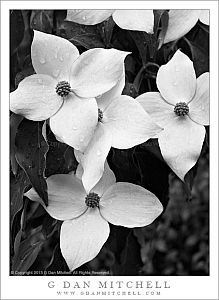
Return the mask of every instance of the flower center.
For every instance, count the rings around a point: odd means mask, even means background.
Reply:
[[[174,108],[174,111],[177,116],[184,116],[188,114],[189,113],[189,109],[188,105],[184,102],[180,102],[176,104]]]
[[[99,207],[99,204],[100,198],[98,194],[92,192],[88,194],[85,199],[85,203],[87,206],[92,208]]]
[[[103,113],[98,107],[98,122],[101,122],[103,117]]]
[[[64,97],[62,96],[66,96],[71,92],[71,88],[70,84],[66,81],[61,81],[57,84],[56,88],[56,92],[59,96]]]

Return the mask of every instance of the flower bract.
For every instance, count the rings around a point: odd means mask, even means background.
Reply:
[[[125,74],[117,84],[117,85],[97,99],[98,108],[101,113],[101,119],[98,123],[92,137],[79,162],[81,163],[83,170],[82,181],[87,192],[89,192],[100,179],[104,170],[104,164],[111,147],[122,149],[126,149],[131,148],[146,141],[151,138],[156,136],[163,129],[155,123],[136,100],[126,95],[121,95],[125,81]]]
[[[136,99],[144,108],[154,120],[154,121],[165,129],[159,133],[158,138],[159,145],[164,159],[181,180],[183,180],[187,172],[194,166],[198,159],[200,154],[205,136],[205,125],[209,125],[209,72],[204,73],[196,79],[195,71],[191,60],[179,50],[178,50],[167,64],[160,67],[157,76],[157,86],[160,92],[149,92],[141,95]]]
[[[148,33],[153,33],[154,19],[153,10],[141,10],[143,9],[135,10],[106,10],[78,9],[73,10],[68,10],[66,20],[75,22],[80,24],[89,25],[94,25],[100,23],[104,21],[111,16],[117,25],[121,28],[128,30],[144,31]]]
[[[103,176],[93,189],[87,194],[83,187],[81,180],[73,174],[63,174],[53,175],[47,179],[49,204],[46,208],[33,188],[25,194],[31,200],[40,202],[51,216],[56,219],[64,221],[61,226],[60,239],[60,246],[62,254],[66,261],[70,270],[74,270],[83,264],[95,258],[108,238],[110,230],[108,222],[115,225],[124,226],[129,228],[146,226],[153,222],[161,213],[163,209],[162,205],[155,195],[140,186],[124,182],[116,182],[114,175],[106,163]]]
[[[33,121],[41,121],[50,118],[50,126],[57,139],[81,151],[85,149],[97,124],[98,118],[98,109],[95,97],[106,92],[116,85],[122,75],[124,66],[124,59],[128,53],[114,49],[107,49],[97,48],[86,51],[80,55],[77,49],[72,43],[65,39],[57,36],[37,31],[34,31],[34,37],[31,48],[31,57],[33,66],[36,74],[30,76],[21,81],[17,89],[10,94],[10,108],[13,112]]]
[[[174,10],[174,9],[169,11],[169,19],[167,31],[165,36],[164,43],[167,43],[178,39],[182,37],[186,34],[194,27],[198,20],[199,20],[206,25],[209,25],[209,10],[202,10],[188,9],[184,10],[182,9]]]

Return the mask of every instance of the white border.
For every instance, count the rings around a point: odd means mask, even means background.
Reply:
[[[218,299],[218,88],[218,1],[134,1],[130,2],[116,1],[55,1],[51,2],[47,1],[33,1],[29,2],[21,1],[5,1],[1,3],[1,60],[2,64],[1,71],[1,108],[1,155],[1,188],[1,260],[2,266],[1,271],[2,299],[94,299],[174,299]],[[183,8],[186,9],[210,9],[210,20],[211,24],[210,37],[210,84],[211,102],[210,157],[210,269],[210,276],[200,276],[196,277],[190,276],[167,276],[163,277],[159,276],[140,276],[134,277],[130,276],[96,277],[63,277],[54,276],[38,277],[18,277],[8,276],[9,249],[8,245],[9,237],[9,190],[8,173],[9,167],[8,163],[9,159],[9,131],[8,133],[9,80],[9,9],[44,9],[83,8],[124,8],[125,3],[125,8],[134,9],[165,9]],[[167,281],[171,288],[167,289],[162,288],[160,296],[149,296],[127,295],[123,296],[115,295],[82,297],[79,292],[84,291],[81,289],[75,289],[80,294],[73,296],[57,296],[56,293],[57,288],[52,289],[48,288],[48,281],[55,281],[57,286],[61,288],[61,284],[64,280],[73,282],[92,281],[92,285],[89,291],[97,292],[98,281],[103,280],[113,281],[122,280],[127,281],[131,280],[138,281],[152,281],[154,285],[156,280],[160,282]],[[116,292],[116,288],[112,289],[108,288],[107,291],[111,292],[112,290]],[[147,291],[143,288],[142,292]]]

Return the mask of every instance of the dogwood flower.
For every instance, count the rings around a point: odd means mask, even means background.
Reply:
[[[186,34],[194,27],[198,20],[199,20],[206,25],[209,25],[209,10],[196,10],[188,9],[184,10],[181,9],[177,10],[170,10],[169,13],[169,19],[167,31],[165,36],[164,43],[167,43],[176,40],[180,38]]]
[[[83,168],[82,181],[86,191],[88,191],[95,186],[95,185],[100,179],[104,170],[104,164],[111,147],[122,149],[127,149],[142,143],[155,136],[163,129],[156,124],[144,110],[139,103],[129,96],[125,95],[121,95],[125,82],[125,75],[124,73],[117,85],[97,99],[98,111],[99,111],[98,118],[98,124],[90,141],[79,161]]]
[[[181,180],[184,180],[184,176],[195,164],[200,154],[205,136],[205,129],[204,125],[209,125],[209,73],[207,72],[201,75],[196,79],[192,61],[184,54],[179,49],[168,63],[159,68],[157,76],[157,86],[160,92],[149,92],[141,95],[136,99],[157,123],[165,129],[158,134],[158,140],[163,158]]]
[[[124,59],[128,53],[114,49],[103,49],[99,48],[88,50],[80,55],[77,49],[72,43],[65,39],[50,34],[34,31],[34,37],[31,49],[31,57],[33,66],[37,74],[32,75],[21,81],[17,89],[10,94],[10,108],[13,112],[33,121],[41,121],[50,118],[50,126],[57,139],[77,149],[84,150],[97,124],[98,118],[98,109],[95,97],[109,90],[116,85],[123,73],[124,65]]]
[[[83,264],[95,258],[108,238],[110,232],[109,223],[130,228],[146,226],[152,223],[161,213],[163,209],[162,205],[155,195],[140,186],[124,182],[120,182],[116,183],[115,176],[106,164],[106,168],[102,178],[90,192],[86,193],[80,179],[72,174],[63,174],[53,175],[47,179],[49,204],[46,208],[33,188],[25,194],[31,200],[40,202],[51,216],[56,219],[64,221],[61,227],[60,238],[60,246],[62,254],[67,263],[70,270],[74,270]]]
[[[76,9],[74,10],[68,10],[66,20],[75,22],[80,24],[89,25],[94,25],[102,22],[112,16],[114,21],[120,28],[128,30],[145,31],[148,33],[153,33],[154,17],[153,10],[110,10],[112,9],[106,10],[102,10]]]

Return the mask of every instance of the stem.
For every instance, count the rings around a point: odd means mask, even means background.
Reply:
[[[141,86],[142,77],[142,73],[146,71],[148,67],[153,66],[158,68],[158,70],[160,66],[157,64],[153,62],[148,62],[147,64],[143,65],[137,74],[134,80],[133,84],[137,92],[139,92],[140,84]]]

